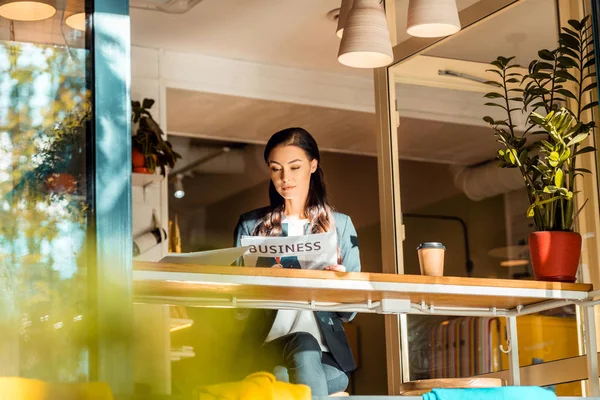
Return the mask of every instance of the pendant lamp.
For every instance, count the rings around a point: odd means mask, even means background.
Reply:
[[[456,1],[457,0],[410,0],[408,9],[407,32],[411,36],[427,38],[447,36],[459,32],[461,28]]]
[[[52,17],[56,12],[56,3],[52,0],[37,0],[33,1],[15,0],[0,0],[0,17],[2,17],[10,20],[31,22],[32,21],[40,21]]]
[[[338,23],[336,33],[339,38],[342,38],[344,29],[347,19],[349,13],[351,9],[353,4],[353,0],[342,0],[342,1],[338,18]]]
[[[73,29],[80,31],[85,31],[86,27],[86,12],[85,0],[66,0],[66,6],[64,10],[64,21],[66,25]]]
[[[79,12],[81,13],[76,13],[66,17],[65,22],[68,26],[76,30],[83,31],[85,31],[86,23],[86,17],[84,12]]]
[[[385,12],[380,0],[355,0],[346,21],[338,55],[338,61],[347,66],[358,68],[377,68],[387,66],[393,62],[393,53]]]

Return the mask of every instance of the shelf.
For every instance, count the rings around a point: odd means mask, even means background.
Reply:
[[[170,332],[173,332],[181,330],[192,326],[194,321],[192,319],[174,318],[170,318]]]
[[[144,187],[144,188],[152,184],[161,182],[165,178],[161,175],[157,174],[148,174],[136,173],[132,173],[132,186]]]
[[[187,346],[182,347],[184,348],[173,349],[171,350],[170,355],[171,361],[179,361],[182,359],[191,358],[195,357],[195,353],[194,352],[193,347]]]

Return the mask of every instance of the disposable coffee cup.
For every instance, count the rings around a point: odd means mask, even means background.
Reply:
[[[442,243],[436,242],[426,242],[419,245],[417,248],[421,274],[428,276],[443,276],[445,247]]]

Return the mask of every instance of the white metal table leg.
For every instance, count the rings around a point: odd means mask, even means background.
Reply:
[[[510,382],[510,386],[520,386],[520,376],[519,353],[518,346],[517,325],[517,321],[515,316],[507,317],[507,322],[508,342],[510,351],[509,356]]]
[[[600,396],[597,349],[595,318],[594,306],[587,305],[582,307],[584,316],[584,338],[585,342],[588,376],[588,396],[596,397]]]

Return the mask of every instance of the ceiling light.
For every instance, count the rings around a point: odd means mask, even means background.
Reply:
[[[9,20],[24,21],[40,21],[52,17],[56,12],[55,2],[48,0],[25,1],[21,0],[0,0],[0,16]]]
[[[454,34],[460,31],[461,27],[456,2],[456,0],[410,0],[408,11],[407,32],[410,36],[429,38],[446,36]]]
[[[175,181],[174,186],[175,191],[174,192],[174,197],[178,198],[179,199],[183,198],[185,196],[185,192],[183,186],[182,180],[184,175],[178,174]]]
[[[377,68],[387,66],[393,62],[393,52],[385,12],[383,6],[379,0],[354,0],[352,8],[349,13],[346,21],[337,61],[347,66],[358,68]]]
[[[83,31],[85,31],[86,25],[86,16],[84,12],[79,12],[81,13],[76,13],[71,15],[66,18],[65,23],[70,27],[76,30]]]
[[[336,33],[339,38],[342,38],[343,36],[344,27],[346,23],[348,15],[351,9],[353,4],[353,0],[342,0],[341,6],[339,11],[338,22]]]

